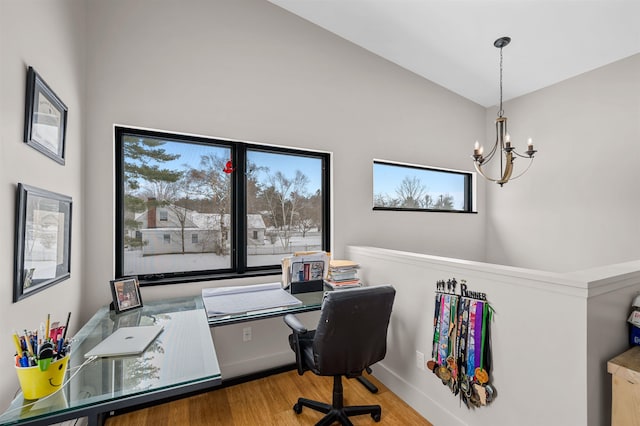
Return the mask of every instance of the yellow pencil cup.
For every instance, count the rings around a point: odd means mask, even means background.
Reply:
[[[51,394],[60,388],[64,380],[69,356],[68,355],[51,363],[45,371],[41,371],[39,366],[27,367],[15,367],[18,377],[25,399],[32,400],[39,399]]]

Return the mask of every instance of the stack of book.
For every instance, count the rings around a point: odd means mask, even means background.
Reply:
[[[326,285],[334,289],[341,289],[361,286],[361,282],[358,276],[359,265],[357,263],[347,260],[331,260],[329,263],[329,268],[327,276],[325,280]]]

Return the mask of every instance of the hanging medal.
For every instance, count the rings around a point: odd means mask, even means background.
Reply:
[[[455,294],[456,288],[453,279],[448,281],[438,281],[434,305],[432,358],[426,365],[455,395],[459,395],[461,400],[468,408],[485,406],[495,398],[495,388],[490,384],[491,364],[490,323],[492,319],[493,311],[484,293],[467,291],[466,280],[461,280],[460,295]]]
[[[476,348],[475,344],[476,326],[476,314],[477,300],[470,300],[469,319],[468,331],[467,348],[467,368],[466,366],[467,375],[473,376],[475,369],[475,354]]]
[[[442,311],[441,319],[440,336],[439,341],[438,356],[437,360],[438,364],[442,366],[446,361],[448,354],[448,337],[450,318],[450,303],[451,295],[444,295],[444,301]]]
[[[475,340],[477,349],[475,359],[475,365],[477,366],[474,370],[474,378],[481,384],[487,383],[489,379],[487,371],[483,368],[484,344],[485,330],[486,332],[485,324],[485,304],[479,301],[477,304],[477,308],[478,314],[476,314],[476,329],[478,332],[475,336]]]
[[[446,361],[447,367],[451,374],[451,377],[449,381],[449,386],[452,392],[456,393],[457,389],[456,386],[458,375],[456,359],[457,349],[456,343],[457,327],[458,297],[452,294],[450,301],[451,308],[450,309],[449,344],[449,352]]]
[[[434,325],[433,347],[432,350],[432,359],[436,360],[438,351],[440,322],[440,316],[441,302],[443,295],[439,293],[436,293],[435,300]]]

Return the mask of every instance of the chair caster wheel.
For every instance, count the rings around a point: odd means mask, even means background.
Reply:
[[[377,414],[371,414],[371,416],[375,422],[380,422],[381,418],[381,414],[379,413],[375,413]]]
[[[302,411],[302,405],[298,403],[296,403],[295,405],[294,403],[293,409],[296,414],[300,414]]]

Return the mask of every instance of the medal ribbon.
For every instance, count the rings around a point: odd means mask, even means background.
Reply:
[[[456,295],[452,295],[450,301],[450,313],[448,334],[449,336],[449,355],[455,356],[456,352],[456,338],[455,340],[456,331],[458,303],[458,298]]]
[[[459,346],[459,357],[458,364],[460,367],[461,375],[465,374],[466,370],[466,362],[468,351],[468,346],[467,344],[468,336],[469,318],[470,300],[465,298],[461,302],[462,309],[460,318],[461,324]]]
[[[474,363],[475,367],[482,367],[482,355],[484,340],[484,331],[485,331],[483,327],[484,323],[484,303],[481,301],[476,302],[475,328],[475,349],[476,347]]]
[[[475,335],[477,331],[475,327],[476,319],[476,314],[477,300],[471,300],[470,303],[469,318],[469,327],[467,343],[468,348],[467,357],[467,376],[474,376],[475,366]]]
[[[483,342],[483,363],[486,368],[487,374],[491,369],[491,365],[492,361],[491,356],[491,351],[490,328],[490,323],[492,320],[493,312],[493,308],[487,303],[485,303],[485,308],[486,312],[485,317],[485,322],[483,325],[483,335],[484,333]]]
[[[451,331],[449,341],[450,350],[448,355],[453,358],[457,365],[458,348],[457,343],[457,329],[458,321],[457,323],[459,304],[459,299],[457,295],[452,295],[451,298]],[[456,368],[452,369],[452,375],[455,380],[458,376],[457,366]]]
[[[441,311],[442,311],[440,333],[439,345],[438,360],[438,364],[442,365],[444,361],[445,362],[448,355],[448,334],[450,315],[450,295],[444,295],[444,305]]]
[[[435,299],[434,320],[433,318],[434,324],[434,334],[433,338],[432,359],[436,360],[437,356],[439,339],[440,315],[441,303],[442,294],[436,293]]]

